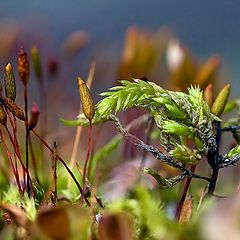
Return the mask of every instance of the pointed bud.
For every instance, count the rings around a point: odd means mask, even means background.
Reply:
[[[0,104],[0,123],[5,126],[7,121],[7,116],[2,104]]]
[[[212,81],[221,63],[221,60],[219,56],[213,56],[205,63],[199,71],[196,77],[195,82],[196,85],[200,85],[202,89],[203,88]]]
[[[27,85],[29,78],[30,71],[29,68],[29,61],[27,55],[27,54],[24,49],[25,48],[21,47],[19,52],[18,59],[18,70],[19,76],[25,87]]]
[[[13,72],[12,67],[10,63],[8,63],[5,68],[4,74],[5,88],[5,93],[6,97],[12,99],[10,100],[15,101],[16,95],[16,89],[15,78]]]
[[[9,109],[10,112],[19,119],[21,120],[25,120],[25,118],[23,110],[14,102],[11,99],[7,98],[3,98],[2,101],[3,105],[8,109]]]
[[[213,102],[213,88],[212,84],[208,84],[208,85],[204,90],[203,96],[205,101],[206,101],[209,107],[211,107]]]
[[[95,113],[93,100],[91,96],[90,91],[83,80],[79,77],[78,78],[78,85],[80,97],[82,104],[82,106],[83,112],[87,119],[91,122],[93,118],[94,114]]]
[[[226,84],[228,85],[225,85],[223,89],[220,91],[215,100],[211,108],[211,112],[215,115],[219,117],[222,113],[227,103],[230,92],[230,84]]]
[[[35,128],[36,124],[37,124],[40,112],[38,107],[36,103],[34,102],[32,106],[31,113],[31,115],[29,125],[29,130],[33,130],[31,129]]]
[[[40,57],[38,49],[36,47],[32,47],[31,50],[31,58],[33,66],[34,71],[38,80],[41,80],[42,78],[42,66]]]

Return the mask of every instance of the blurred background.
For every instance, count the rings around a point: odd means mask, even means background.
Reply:
[[[76,0],[66,1],[61,0],[39,1],[18,0],[18,1],[0,0],[0,69],[2,74],[6,63],[11,62],[17,77],[17,68],[16,63],[19,47],[23,45],[29,55],[31,47],[36,46],[40,54],[43,70],[43,78],[47,96],[48,125],[46,123],[49,140],[57,139],[63,147],[67,149],[73,145],[68,139],[74,136],[76,130],[62,126],[58,119],[62,117],[72,119],[78,115],[80,105],[76,79],[79,74],[86,80],[89,71],[92,59],[96,59],[96,71],[92,87],[93,96],[96,101],[100,99],[97,94],[116,84],[117,79],[146,78],[171,89],[184,90],[192,84],[198,84],[204,89],[208,83],[215,81],[216,90],[222,88],[224,84],[230,82],[232,86],[232,96],[236,96],[238,92],[240,72],[239,64],[240,60],[239,44],[240,40],[239,21],[240,3],[236,0],[214,0],[210,1],[174,0],[163,1],[155,0],[145,1],[141,0],[119,1],[102,0],[80,1]],[[35,75],[32,70],[29,90],[30,99],[39,103],[40,97]],[[19,90],[18,101],[22,101],[21,89]]]

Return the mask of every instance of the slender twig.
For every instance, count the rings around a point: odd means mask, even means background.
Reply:
[[[30,133],[29,135],[29,145],[31,157],[33,169],[36,181],[38,182],[39,185],[40,183],[37,170],[37,164],[33,148],[31,137]]]
[[[219,166],[219,168],[224,168],[229,166],[232,165],[236,164],[236,162],[240,160],[240,154],[235,155],[233,158],[226,158],[228,157],[223,158]]]
[[[20,152],[20,148],[18,143],[17,132],[17,126],[16,117],[12,114],[10,114],[10,112],[6,107],[5,110],[8,116],[9,121],[10,119],[11,128],[12,126],[13,138],[12,136],[7,125],[7,124],[4,126],[8,134],[10,140],[14,148],[14,150],[21,164],[22,168],[23,178],[23,190],[22,188],[23,193],[25,192],[26,188],[26,180],[27,170],[22,160],[21,154]]]
[[[87,177],[87,167],[90,155],[91,149],[91,143],[92,129],[92,125],[90,121],[88,136],[88,140],[87,149],[86,157],[84,165],[83,174],[83,187],[85,193],[86,175]]]
[[[69,168],[72,170],[76,161],[77,154],[80,142],[80,140],[82,132],[82,126],[78,126],[76,132],[73,148],[72,153],[70,160],[70,163]],[[91,65],[88,76],[86,83],[87,86],[90,90],[91,88],[95,72],[96,65],[96,61],[94,60],[92,60]],[[71,182],[71,178],[68,178],[67,181],[67,187],[70,188]],[[80,106],[79,113],[81,113],[81,108]]]
[[[101,208],[104,208],[104,206],[100,197],[98,196],[97,195],[95,191],[93,190],[95,189],[92,189],[91,185],[87,177],[86,179],[86,186],[88,190],[92,193],[97,202]],[[80,166],[76,161],[77,168],[81,176],[82,178],[83,176],[83,172],[80,167]]]
[[[26,122],[25,126],[26,130],[26,136],[25,140],[26,146],[25,145],[26,162],[27,178],[27,192],[29,198],[31,195],[30,185],[30,181],[29,164],[29,132],[30,134],[29,128],[27,122],[28,124],[28,102],[27,89],[27,85],[25,85],[24,88],[24,96],[25,112],[25,116]]]
[[[153,118],[151,118],[149,124],[148,122],[148,126],[146,134],[146,142],[145,140],[146,144],[148,144],[149,146],[151,133],[152,132],[154,124],[154,122]],[[140,164],[140,170],[144,167],[146,162],[146,157],[147,153],[148,152],[144,151],[143,152]]]
[[[240,126],[231,126],[223,128],[222,127],[221,131],[232,131],[240,129]]]
[[[13,163],[12,157],[8,148],[7,144],[6,144],[4,136],[2,131],[0,128],[0,134],[2,142],[8,157],[12,170],[13,173],[15,177],[16,183],[18,187],[19,191],[19,192],[22,196],[23,193],[20,182],[19,176],[17,170],[16,168],[15,170],[15,167]]]
[[[194,173],[188,169],[181,163],[176,161],[172,158],[163,154],[160,150],[152,146],[146,144],[141,140],[135,136],[134,136],[127,131],[121,124],[119,120],[115,115],[111,115],[110,118],[110,120],[114,121],[118,130],[121,134],[127,140],[131,143],[140,148],[152,154],[155,158],[168,165],[180,170],[184,172],[190,177],[202,179],[203,179],[207,181],[211,180],[207,177],[201,176],[197,174]]]
[[[56,157],[57,153],[57,144],[58,143],[54,142],[54,152],[52,160],[52,165],[53,181],[53,203],[55,206],[58,198],[57,195],[57,155]]]
[[[62,158],[57,154],[56,155],[57,159],[62,163],[65,168],[72,178],[79,190],[82,196],[84,196],[84,199],[86,203],[90,206],[90,202],[89,201],[84,195],[83,189],[82,188],[76,178],[72,171],[70,169]],[[53,150],[45,140],[39,135],[35,129],[30,130],[33,132],[33,133],[44,145],[53,155],[54,153],[54,151]]]

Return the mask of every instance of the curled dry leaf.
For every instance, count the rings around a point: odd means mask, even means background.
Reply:
[[[180,215],[179,222],[180,223],[188,223],[190,220],[192,215],[193,205],[193,199],[191,195],[185,200],[185,201],[183,205],[183,207]]]

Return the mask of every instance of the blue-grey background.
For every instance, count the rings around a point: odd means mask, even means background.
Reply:
[[[108,55],[108,59],[102,59],[102,61],[115,63],[119,59],[121,52],[125,34],[127,27],[133,24],[143,27],[147,27],[156,30],[163,26],[170,27],[175,32],[179,39],[187,45],[195,55],[204,58],[216,53],[222,57],[223,61],[223,65],[226,70],[226,82],[231,81],[233,84],[233,92],[237,93],[238,84],[240,76],[240,30],[239,32],[240,2],[237,0],[203,0],[199,1],[195,0],[124,0],[120,1],[106,0],[30,0],[0,0],[0,20],[9,21],[13,21],[27,29],[27,36],[29,40],[39,38],[45,42],[42,51],[54,54],[60,47],[62,43],[71,32],[80,30],[84,30],[88,32],[90,36],[90,42],[87,48],[84,49],[79,61],[79,71],[86,75],[90,59],[93,55],[97,58],[104,54]],[[111,69],[106,68],[102,71],[111,72],[107,75],[110,79],[113,74]],[[69,73],[68,77],[71,78],[76,75]]]

